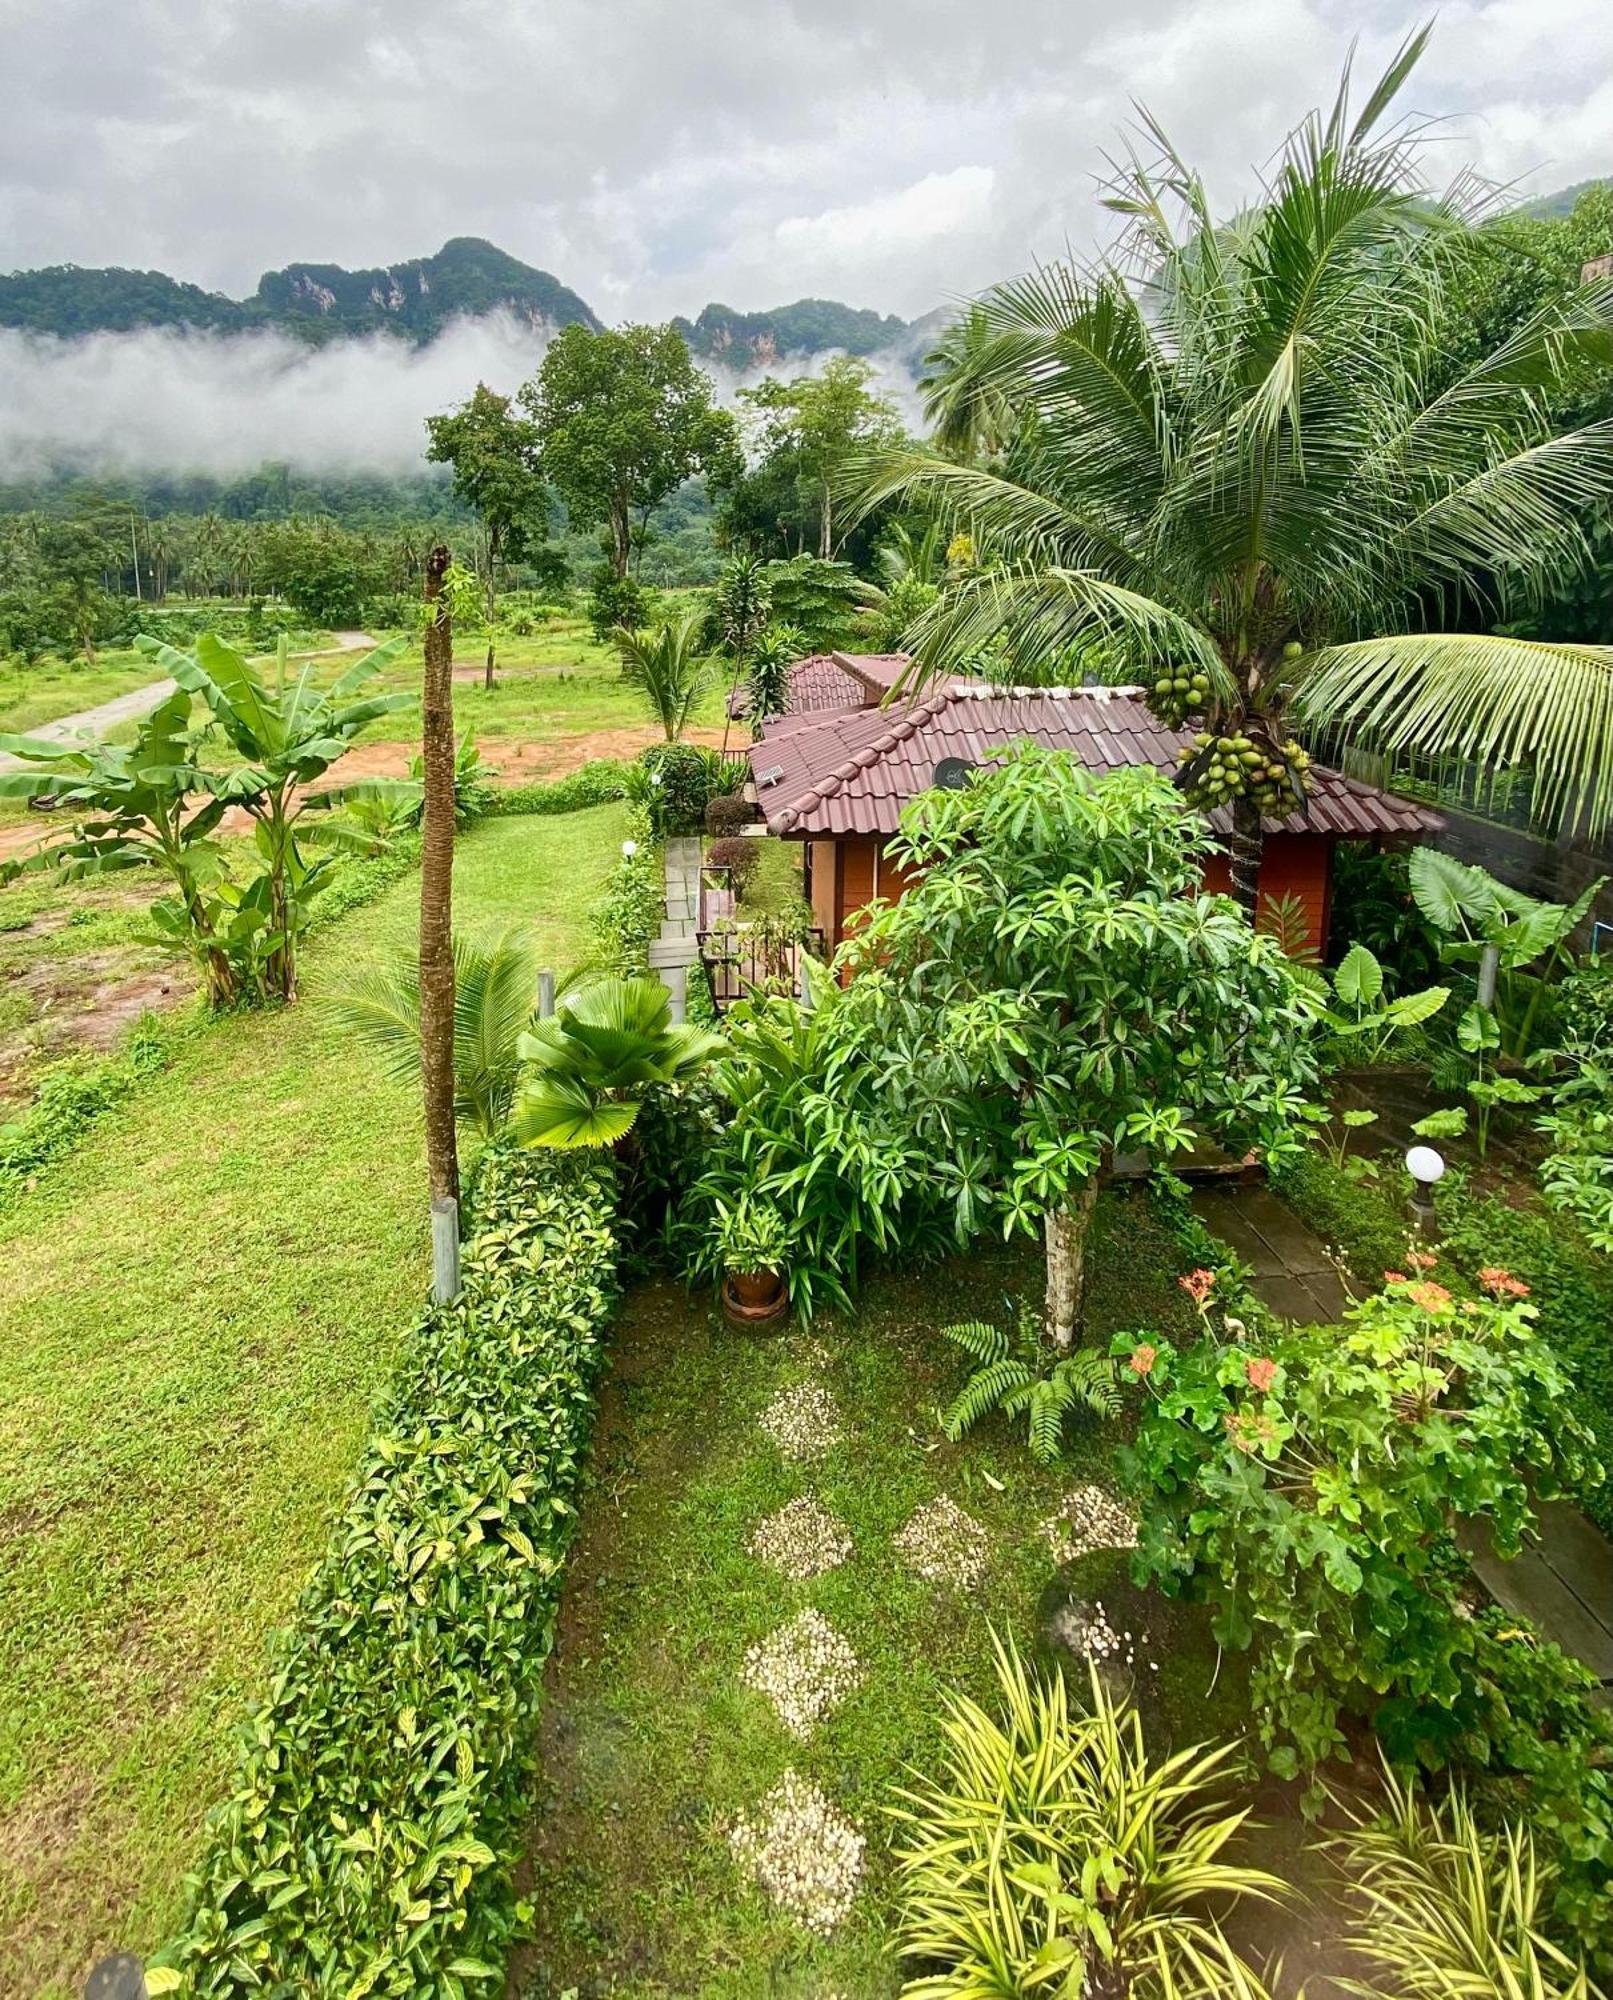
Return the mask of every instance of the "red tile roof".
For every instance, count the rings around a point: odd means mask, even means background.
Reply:
[[[851,709],[812,718],[789,717],[764,725],[763,739],[748,749],[757,798],[771,833],[798,838],[895,833],[903,804],[931,785],[936,764],[947,756],[985,763],[1010,743],[1022,739],[1069,751],[1096,773],[1143,762],[1172,773],[1177,747],[1190,740],[1191,732],[1167,729],[1130,690],[1017,690],[1006,694],[979,685],[962,685],[892,707]],[[1266,821],[1267,831],[1311,831],[1349,838],[1432,833],[1444,826],[1439,814],[1317,765],[1311,773],[1315,788],[1304,811],[1283,822]],[[1231,813],[1224,806],[1210,814],[1211,825],[1224,834],[1231,831]]]
[[[881,701],[910,662],[906,654],[856,654],[833,652],[809,656],[795,662],[790,668],[788,701],[783,720],[807,714],[866,709]],[[747,714],[747,690],[741,685],[730,698],[729,714],[737,719]]]

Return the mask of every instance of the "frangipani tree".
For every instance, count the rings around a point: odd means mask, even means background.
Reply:
[[[1095,1202],[1117,1154],[1145,1148],[1161,1163],[1207,1129],[1238,1149],[1289,1145],[1317,1072],[1310,1045],[1315,1002],[1288,959],[1226,897],[1195,895],[1212,837],[1156,770],[1127,767],[1098,780],[1066,753],[1018,745],[960,791],[930,790],[908,807],[893,856],[919,878],[899,902],[876,909],[842,956],[851,977],[837,1011],[892,1114],[953,1193],[961,1233],[989,1223],[1044,1232],[1047,1258],[1046,1338],[1055,1349],[1071,1346],[1081,1313],[1086,1235]]]
[[[927,396],[943,455],[890,450],[864,462],[857,504],[923,505],[974,537],[980,566],[951,580],[909,634],[921,677],[954,671],[991,646],[1026,670],[1095,644],[1144,682],[1164,719],[1200,728],[1183,781],[1197,801],[1231,805],[1234,893],[1252,911],[1263,824],[1303,804],[1307,758],[1292,732],[1296,720],[1350,725],[1383,744],[1499,760],[1535,759],[1542,810],[1581,810],[1593,829],[1613,820],[1613,649],[1438,628],[1456,600],[1516,616],[1553,577],[1585,561],[1591,504],[1613,491],[1613,422],[1558,430],[1546,394],[1590,361],[1613,367],[1613,280],[1536,312],[1492,351],[1459,368],[1448,357],[1462,260],[1483,254],[1468,223],[1475,191],[1426,192],[1419,130],[1383,122],[1427,40],[1413,36],[1353,116],[1348,71],[1330,115],[1313,114],[1287,139],[1261,200],[1224,223],[1214,218],[1203,182],[1151,121],[1152,162],[1132,157],[1112,181],[1107,204],[1130,219],[1118,248],[1090,266],[1055,264],[989,292],[934,358]]]

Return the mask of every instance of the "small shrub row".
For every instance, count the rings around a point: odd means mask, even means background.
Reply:
[[[209,1851],[190,1887],[185,1928],[147,1973],[151,1991],[443,1996],[496,1992],[518,1914],[512,1881],[540,1691],[573,1520],[572,1494],[591,1423],[594,1373],[615,1279],[614,1181],[604,1163],[495,1149],[483,1157],[460,1300],[428,1313],[412,1336],[350,1496],[280,1650],[268,1697],[247,1720],[235,1789],[213,1818]]]
[[[489,816],[500,817],[557,815],[619,800],[628,794],[627,766],[619,760],[602,759],[591,762],[562,778],[549,782],[537,782],[496,791],[487,809]]]

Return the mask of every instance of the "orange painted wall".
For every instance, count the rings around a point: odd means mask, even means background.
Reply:
[[[871,837],[855,836],[832,842],[813,842],[813,905],[833,945],[842,940],[850,917],[877,894],[894,901],[915,879],[883,855],[883,844]],[[1262,910],[1273,898],[1295,898],[1303,908],[1310,942],[1325,950],[1329,917],[1332,841],[1322,834],[1290,833],[1267,838],[1259,886]],[[1213,892],[1228,892],[1231,882],[1225,858],[1217,855],[1206,866],[1203,886]],[[832,928],[826,914],[830,905],[825,884],[834,881]]]

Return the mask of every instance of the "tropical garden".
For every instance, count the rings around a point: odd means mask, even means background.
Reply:
[[[1601,881],[1551,895],[1439,846],[1339,853],[1326,950],[1256,887],[1264,839],[1307,802],[1312,762],[1367,756],[1425,786],[1519,781],[1546,843],[1597,850],[1609,821],[1611,636],[1593,614],[1613,494],[1613,296],[1463,186],[1434,193],[1426,134],[1395,111],[1421,36],[1381,79],[1295,128],[1252,207],[1225,220],[1160,130],[1104,192],[1126,225],[1111,253],[997,287],[941,337],[917,441],[855,362],[722,408],[669,329],[568,330],[517,397],[479,387],[426,433],[453,500],[377,591],[217,592],[115,632],[116,578],[33,523],[1,621],[19,655],[105,651],[157,698],[98,737],[51,733],[71,697],[18,694],[0,766],[0,1227],[8,1276],[0,1384],[0,1984],[52,1996],[123,1977],[156,1994],[1012,1996],[1596,1996],[1613,1981],[1613,1723],[1605,1704],[1613,1550],[1613,978],[1594,950]],[[844,645],[910,653],[909,689],[960,673],[1001,685],[1135,685],[1183,743],[1178,769],[1091,773],[1069,754],[1018,743],[908,806],[894,848],[907,891],[868,908],[830,964],[811,957],[798,845],[764,835],[739,751],[788,702],[792,661]],[[679,856],[693,840],[747,970],[665,982]],[[711,573],[656,588],[641,560],[691,481],[715,499]],[[1249,1222],[1251,1196],[1325,1263],[1337,1309],[1296,1315]],[[1575,1616],[1518,1585],[1557,1535],[1585,1565]],[[310,570],[355,553],[331,524],[298,530]],[[585,592],[554,557],[597,536]],[[1226,845],[1233,893],[1201,892]]]

